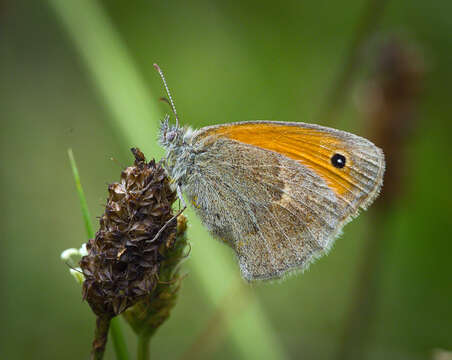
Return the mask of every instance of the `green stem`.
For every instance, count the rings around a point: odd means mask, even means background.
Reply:
[[[150,350],[149,352],[150,345],[149,347],[150,341],[150,336],[147,334],[143,335],[143,334],[138,337],[138,339],[137,360],[149,360],[150,358]]]
[[[116,354],[116,358],[119,360],[127,360],[128,358],[127,348],[124,336],[122,331],[119,317],[116,317],[111,320],[110,327],[110,335],[112,339],[114,349]]]
[[[72,149],[68,149],[68,153],[75,183],[80,203],[84,222],[88,238],[89,239],[94,237],[94,231],[91,223],[90,216],[86,200],[83,189],[81,183],[78,170],[73,154]]]

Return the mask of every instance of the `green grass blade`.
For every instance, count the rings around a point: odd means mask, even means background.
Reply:
[[[163,154],[155,142],[160,115],[147,87],[130,58],[126,46],[119,40],[117,34],[97,1],[91,0],[48,0],[48,2],[67,31],[88,70],[94,85],[106,107],[111,114],[110,119],[115,130],[129,148],[138,145],[147,155],[151,149],[156,157]]]
[[[90,239],[94,237],[94,232],[90,217],[90,215],[86,200],[83,189],[81,184],[78,170],[73,154],[72,149],[68,149],[68,154],[70,162],[77,191],[81,207],[82,214],[86,232],[87,234],[87,238]]]

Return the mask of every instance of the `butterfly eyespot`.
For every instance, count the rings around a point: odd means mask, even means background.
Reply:
[[[331,162],[334,167],[339,168],[343,168],[346,164],[346,159],[343,155],[336,153],[331,158]]]

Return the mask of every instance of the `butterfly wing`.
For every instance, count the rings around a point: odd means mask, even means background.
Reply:
[[[345,132],[309,124],[258,121],[237,123],[203,128],[194,134],[192,142],[196,155],[184,188],[205,225],[214,235],[227,243],[236,251],[243,277],[249,280],[277,278],[290,271],[304,268],[314,259],[320,256],[330,248],[336,236],[347,221],[372,202],[381,187],[384,168],[384,158],[381,150],[365,139]],[[339,165],[332,160],[335,155],[340,155],[343,160]]]

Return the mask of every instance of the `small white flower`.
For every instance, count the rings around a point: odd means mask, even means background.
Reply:
[[[69,269],[70,273],[80,285],[82,285],[85,279],[83,273],[82,273],[80,268],[76,268],[74,269]]]
[[[74,256],[79,256],[80,252],[78,249],[72,248],[70,248],[63,251],[60,256],[62,260],[66,262],[71,261]]]
[[[86,245],[86,243],[83,243],[79,250],[80,257],[81,255],[82,257],[88,255],[88,251]]]
[[[88,253],[85,243],[81,245],[80,249],[70,248],[63,251],[60,256],[61,260],[67,264],[70,268],[69,269],[70,274],[74,277],[79,284],[82,284],[85,279],[83,274],[78,266],[81,257],[86,256]]]

